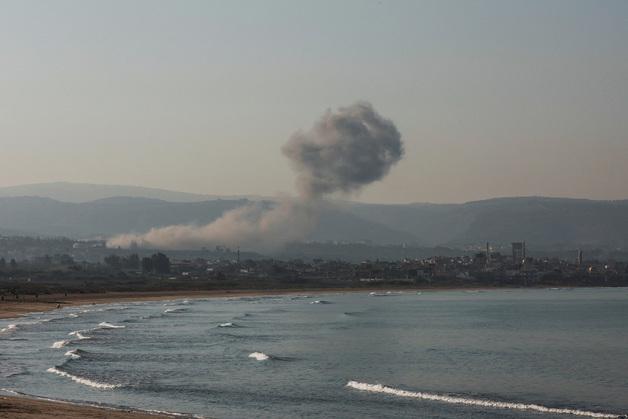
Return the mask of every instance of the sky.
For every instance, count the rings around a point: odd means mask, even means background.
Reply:
[[[136,185],[221,195],[294,193],[294,173],[280,148],[296,130],[310,128],[326,110],[348,105],[362,99],[370,102],[379,113],[395,122],[405,144],[405,157],[385,178],[350,199],[386,203],[421,202],[462,202],[494,197],[539,195],[599,199],[628,199],[628,1],[595,0],[325,1],[178,1],[0,0],[0,186],[56,181]]]

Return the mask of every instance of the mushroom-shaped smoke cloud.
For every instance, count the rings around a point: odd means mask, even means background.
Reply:
[[[283,152],[293,163],[298,174],[297,182],[301,196],[309,198],[317,198],[324,194],[340,191],[347,193],[356,191],[368,184],[383,178],[394,164],[398,162],[404,154],[400,135],[392,121],[382,118],[368,102],[359,102],[351,106],[342,108],[335,112],[327,111],[309,132],[296,132],[283,148]]]
[[[108,242],[109,247],[129,247],[134,246],[165,249],[190,249],[216,245],[241,246],[249,249],[265,251],[275,249],[288,242],[303,239],[316,225],[321,200],[324,195],[334,193],[355,193],[364,186],[383,178],[402,157],[404,152],[400,134],[392,122],[380,116],[368,102],[359,102],[350,106],[340,108],[335,112],[327,111],[309,131],[300,131],[292,135],[281,151],[291,160],[297,173],[298,198],[283,198],[272,208],[263,205],[253,204],[227,212],[217,220],[205,226],[179,225],[155,228],[144,234],[124,234],[111,238]]]

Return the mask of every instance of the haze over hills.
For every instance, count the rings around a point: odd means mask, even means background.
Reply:
[[[462,247],[487,241],[497,244],[506,244],[512,241],[525,240],[532,245],[547,248],[564,248],[584,246],[600,246],[612,248],[624,248],[628,246],[628,201],[598,201],[578,199],[524,197],[520,198],[501,198],[457,204],[369,204],[345,201],[329,203],[322,212],[319,225],[306,239],[318,241],[369,241],[376,244],[412,243],[424,246],[439,246]],[[225,212],[249,203],[248,199],[214,199],[200,195],[155,189],[124,186],[54,183],[0,189],[0,196],[24,192],[24,196],[0,197],[0,234],[63,236],[78,238],[108,237],[116,234],[130,232],[143,233],[151,228],[179,224],[206,224],[218,218]],[[125,196],[111,196],[90,201],[91,197],[118,193]],[[263,201],[268,205],[273,205],[271,201]]]
[[[116,185],[63,182],[44,183],[21,185],[5,187],[0,188],[0,197],[19,197],[28,196],[49,198],[64,202],[83,203],[113,197],[138,197],[162,200],[172,202],[198,202],[212,199],[225,198],[236,199],[246,197],[234,195],[230,196],[208,195],[137,186],[129,185]],[[258,199],[260,197],[246,196],[250,199]]]

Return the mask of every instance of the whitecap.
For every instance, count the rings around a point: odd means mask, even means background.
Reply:
[[[110,329],[115,329],[124,328],[127,326],[119,325],[114,325],[110,323],[106,322],[102,322],[97,325],[101,328]]]
[[[78,354],[78,349],[74,349],[74,350],[67,351],[64,355],[69,357],[72,359],[80,359],[81,357],[79,353]]]
[[[164,309],[164,313],[178,313],[187,311],[187,309],[183,308],[170,308],[165,310]]]
[[[52,344],[51,347],[51,348],[55,349],[59,349],[67,345],[70,341],[68,340],[60,340],[62,341],[57,341]]]
[[[250,354],[249,353],[248,357],[254,359],[258,361],[264,361],[270,359],[270,356],[261,352],[254,352]]]
[[[75,336],[78,340],[82,340],[91,339],[91,337],[87,336],[85,336],[81,333],[86,332],[88,331],[86,330],[81,330],[77,331],[74,331],[69,333],[68,335],[71,336]]]
[[[345,386],[357,390],[375,393],[386,394],[395,396],[447,403],[465,405],[503,409],[530,411],[552,414],[567,415],[584,416],[596,418],[619,418],[623,415],[594,412],[582,410],[565,408],[553,408],[535,404],[529,404],[513,402],[506,402],[478,399],[467,398],[442,394],[408,391],[385,386],[378,384],[371,384],[354,381],[349,381]]]
[[[113,384],[103,383],[70,374],[55,367],[47,368],[47,372],[53,373],[70,379],[75,382],[95,388],[102,389],[114,389],[122,386],[119,384]]]
[[[0,329],[0,333],[6,333],[11,332],[17,329],[17,325],[15,324],[9,324],[7,327]]]

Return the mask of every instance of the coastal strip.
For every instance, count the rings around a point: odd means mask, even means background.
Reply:
[[[181,416],[159,413],[152,413],[121,409],[117,409],[88,405],[76,404],[68,402],[45,400],[31,397],[11,396],[0,396],[0,418],[5,419],[44,419],[48,418],[71,419],[148,419],[173,418]]]

